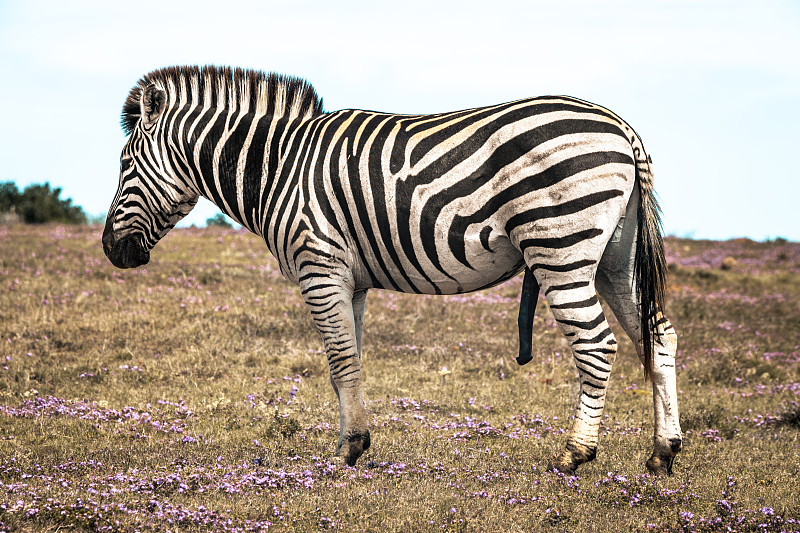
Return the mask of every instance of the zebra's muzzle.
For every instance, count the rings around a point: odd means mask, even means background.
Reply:
[[[127,235],[118,240],[115,239],[113,233],[106,228],[102,238],[103,249],[105,254],[109,260],[115,267],[124,269],[137,267],[148,263],[150,258],[150,253],[141,245],[141,239],[134,235]]]

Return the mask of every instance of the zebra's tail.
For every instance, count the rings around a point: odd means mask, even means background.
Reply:
[[[637,238],[635,256],[636,293],[640,308],[640,314],[643,348],[645,378],[649,379],[652,371],[654,355],[654,346],[664,306],[667,267],[663,241],[660,209],[654,193],[653,182],[652,161],[646,153],[639,136],[635,134],[632,144],[635,159],[636,181],[640,190],[637,217]]]

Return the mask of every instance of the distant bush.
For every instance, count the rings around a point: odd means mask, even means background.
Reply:
[[[38,224],[50,222],[58,222],[72,224],[85,224],[87,219],[83,209],[79,206],[72,205],[72,199],[60,199],[61,188],[51,188],[48,182],[43,185],[35,184],[28,186],[21,193],[14,182],[0,183],[0,220],[9,221],[17,221],[32,224]]]
[[[226,216],[222,213],[218,213],[213,217],[207,219],[206,224],[209,227],[217,227],[228,228],[232,227]]]

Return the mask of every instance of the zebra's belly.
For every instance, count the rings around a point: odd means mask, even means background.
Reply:
[[[524,262],[520,256],[519,260],[513,262],[499,261],[490,264],[486,270],[465,272],[458,276],[453,276],[460,281],[455,285],[447,287],[443,286],[441,294],[456,294],[476,291],[492,287],[502,283],[510,279],[521,272],[524,267]]]
[[[491,251],[484,248],[481,243],[467,243],[467,249],[471,249],[475,252],[467,256],[470,267],[458,263],[447,272],[456,280],[450,283],[441,283],[440,288],[443,294],[454,294],[475,291],[494,286],[503,282],[518,274],[524,267],[523,255],[505,238],[492,241],[490,247]]]
[[[513,246],[507,237],[492,238],[487,242],[482,242],[476,234],[475,238],[466,238],[464,242],[467,253],[467,264],[449,258],[443,265],[444,272],[434,268],[423,268],[424,273],[406,271],[407,278],[413,283],[413,287],[403,287],[402,280],[396,279],[402,291],[425,294],[456,294],[476,291],[497,285],[517,275],[524,267],[524,261],[521,252]]]

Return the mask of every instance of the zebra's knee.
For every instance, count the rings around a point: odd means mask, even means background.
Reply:
[[[610,373],[618,351],[618,345],[615,334],[607,327],[591,338],[585,337],[578,338],[571,341],[571,347],[580,371],[582,362],[589,366],[593,374],[599,372],[603,374],[606,379]]]

